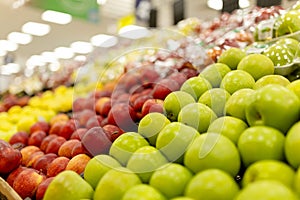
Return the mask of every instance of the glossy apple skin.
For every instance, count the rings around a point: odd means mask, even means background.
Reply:
[[[199,172],[193,176],[189,183],[188,184],[185,191],[185,196],[187,196],[196,199],[210,199],[208,200],[217,199],[233,199],[237,195],[239,191],[239,187],[231,175],[219,169],[206,169],[206,170]]]
[[[188,168],[195,173],[211,168],[215,168],[223,170],[228,173],[232,176],[236,176],[240,169],[241,165],[241,161],[238,149],[231,140],[224,136],[220,134],[214,133],[205,133],[196,137],[196,138],[186,151],[184,157],[184,165]]]
[[[141,184],[141,181],[137,175],[128,169],[124,167],[119,167],[110,170],[102,177],[97,186],[94,193],[94,199],[102,200],[113,199],[122,199],[122,197],[128,189],[129,189],[135,185]],[[119,187],[121,183],[122,187]]]
[[[291,83],[290,82],[286,77],[280,75],[274,74],[272,75],[268,75],[264,76],[257,80],[254,86],[253,87],[254,90],[258,89],[269,84],[278,84],[283,86],[287,86]]]
[[[295,176],[296,174],[293,168],[284,162],[279,161],[275,160],[262,160],[254,163],[247,167],[242,180],[242,186],[245,187],[250,184],[256,181],[263,180],[275,180],[279,181],[288,187],[292,189],[293,188]]]
[[[255,91],[255,92],[251,97],[250,101],[246,108],[246,119],[250,126],[260,125],[264,125],[273,127],[285,133],[286,133],[291,126],[297,121],[299,120],[300,112],[300,101],[298,97],[294,93],[283,86],[271,84],[266,86]]]
[[[271,127],[263,126],[253,126],[243,131],[239,138],[237,145],[242,158],[243,164],[246,167],[255,162],[261,160],[267,159],[282,160],[284,159],[284,144],[285,138],[283,133],[278,130]]]
[[[12,145],[16,143],[21,143],[25,145],[29,144],[28,143],[29,134],[28,133],[23,131],[20,131],[16,133],[10,138],[9,143]]]
[[[91,159],[88,155],[84,154],[79,154],[77,155],[72,158],[71,158],[66,167],[65,170],[70,170],[74,171],[79,174],[83,173],[85,168],[87,164],[90,160]]]
[[[193,176],[192,172],[182,165],[174,163],[168,163],[157,170],[153,173],[148,184],[155,188],[159,191],[166,197],[169,199],[175,197],[179,196],[184,195],[184,191],[188,183],[191,179]]]
[[[246,55],[246,53],[240,49],[238,48],[232,47],[227,50],[223,51],[219,57],[217,62],[220,63],[226,64],[228,66],[232,69],[237,69],[237,67],[239,63]]]
[[[46,191],[48,187],[48,186],[54,178],[55,177],[50,177],[48,178],[47,178],[39,184],[39,185],[36,192],[35,199],[38,200],[42,200]]]
[[[155,188],[147,184],[139,184],[132,187],[128,190],[125,193],[122,198],[124,200],[140,199],[149,200],[166,200],[165,196],[162,195],[160,191]]]
[[[52,161],[48,166],[47,171],[47,177],[54,177],[60,173],[61,172],[65,170],[68,163],[69,163],[70,159],[66,157],[62,156],[58,157],[53,160]]]
[[[252,199],[259,200],[263,200],[280,199],[284,199],[297,200],[298,198],[294,192],[289,188],[280,182],[279,181],[271,180],[262,180],[253,183],[249,185],[249,186],[242,189],[235,199],[238,200],[254,200]]]
[[[22,161],[22,154],[19,152],[21,151],[16,150],[8,143],[2,140],[0,140],[0,174],[7,174],[19,167]]]
[[[67,200],[82,199],[92,199],[93,197],[93,188],[79,175],[75,172],[70,170],[65,170],[56,176],[51,182],[48,186],[48,187],[44,195],[44,200],[51,200],[59,198]]]
[[[298,152],[300,149],[300,138],[299,134],[300,128],[300,122],[297,122],[290,128],[286,136],[284,149],[285,151],[285,156],[287,160],[288,163],[295,169],[297,169],[300,165],[300,160],[296,153],[294,152]]]
[[[194,97],[195,101],[197,101],[202,94],[206,91],[212,88],[212,87],[209,81],[202,77],[200,76],[196,76],[198,77],[193,77],[188,79],[181,85],[180,90],[188,93]]]
[[[209,81],[213,88],[216,88],[220,87],[221,82],[223,77],[229,72],[232,70],[225,64],[221,63],[215,63],[206,67],[200,72],[199,76],[200,76],[204,78]]]
[[[16,178],[13,184],[13,189],[24,199],[27,197],[32,198],[34,197],[37,189],[39,185],[42,181],[46,179],[46,176],[40,173],[36,170],[31,168],[26,168],[28,169],[23,170]]]

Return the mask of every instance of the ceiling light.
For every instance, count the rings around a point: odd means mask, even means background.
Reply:
[[[42,18],[45,22],[46,21],[59,24],[67,24],[71,22],[72,20],[72,16],[69,14],[64,13],[51,10],[46,10],[46,11],[42,13]]]
[[[9,75],[14,74],[20,72],[21,69],[19,64],[13,63],[9,63],[9,64],[1,66],[1,74],[5,75]]]
[[[0,57],[5,56],[7,53],[8,52],[2,49],[0,49]]]
[[[50,62],[48,63],[56,62],[58,60],[54,52],[45,51],[47,52],[43,52],[41,55],[43,58],[44,62]]]
[[[25,23],[22,27],[22,32],[33,35],[39,36],[43,36],[49,33],[50,31],[50,26],[46,24],[39,23],[33,22],[29,22]]]
[[[212,9],[217,10],[222,10],[223,6],[223,1],[221,0],[208,0],[207,2],[207,6]]]
[[[44,58],[40,55],[32,55],[26,62],[26,67],[29,69],[33,69],[38,66],[42,66],[45,65]]]
[[[56,57],[58,58],[65,59],[69,59],[73,57],[74,55],[74,53],[72,49],[67,47],[59,47],[55,49],[54,52]]]
[[[55,62],[50,64],[49,63],[49,67],[50,71],[54,72],[59,70],[60,68],[61,67],[59,62]]]
[[[7,39],[15,43],[20,44],[26,45],[27,44],[31,42],[32,40],[32,36],[28,34],[19,32],[13,32],[9,33],[9,34],[7,38],[9,38]]]
[[[97,0],[97,3],[100,5],[102,5],[106,3],[108,1],[106,0]]]
[[[131,39],[138,39],[146,37],[150,35],[150,31],[147,28],[139,26],[133,25],[129,25],[124,27],[119,30],[119,34],[122,38],[123,37]]]
[[[86,54],[92,52],[93,48],[92,44],[87,42],[79,41],[75,41],[77,42],[73,42],[70,46],[73,51],[73,52],[81,54]]]
[[[86,62],[87,58],[87,57],[83,55],[79,55],[75,57],[74,60],[80,62]]]
[[[94,46],[107,48],[115,45],[118,43],[118,38],[114,36],[102,34],[98,34],[98,35],[93,36],[90,41],[91,41],[91,42]]]
[[[239,0],[239,7],[242,8],[246,8],[250,6],[250,4],[249,0]]]
[[[7,40],[0,40],[0,51],[16,51],[18,49],[18,45],[15,43],[11,41]]]

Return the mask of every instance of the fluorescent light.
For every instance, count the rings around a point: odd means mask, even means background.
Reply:
[[[43,36],[49,33],[50,31],[50,26],[46,24],[33,22],[29,22],[25,23],[22,27],[22,32],[33,35],[38,36]]]
[[[97,0],[97,3],[100,5],[102,5],[106,3],[108,1],[106,0]]]
[[[50,71],[54,72],[59,70],[60,68],[61,67],[59,62],[52,62],[54,63],[50,63],[49,66]]]
[[[114,36],[102,34],[100,34],[93,36],[90,40],[91,42],[94,46],[107,48],[115,45],[118,43],[118,38]]]
[[[87,57],[83,55],[79,55],[75,57],[74,60],[80,62],[85,62],[87,59]]]
[[[73,52],[81,54],[86,54],[92,52],[93,48],[92,44],[87,42],[79,41],[75,41],[77,42],[73,42],[70,46],[73,51]]]
[[[45,65],[44,58],[40,55],[32,55],[26,62],[26,67],[29,69],[33,69],[38,66],[42,66]]]
[[[207,1],[207,5],[210,9],[211,8],[215,10],[222,10],[223,6],[223,1],[221,0],[209,0]]]
[[[20,44],[26,45],[27,44],[31,42],[32,40],[32,36],[28,34],[19,32],[11,32],[10,34],[9,32],[8,39],[9,40],[15,43]]]
[[[74,55],[74,53],[72,49],[67,47],[59,47],[55,49],[54,52],[56,57],[58,58],[65,59],[69,59],[73,57]]]
[[[72,20],[72,16],[69,14],[64,13],[51,10],[46,10],[46,11],[42,13],[42,18],[45,22],[46,21],[59,24],[67,24],[71,22]]]
[[[129,25],[124,27],[119,30],[119,34],[122,38],[123,37],[131,39],[138,39],[146,37],[150,35],[150,31],[147,28],[139,26],[133,25]]]
[[[0,57],[5,56],[7,53],[7,51],[2,49],[0,49]]]
[[[239,0],[239,7],[242,8],[246,8],[250,6],[250,4],[249,0]]]
[[[7,40],[0,40],[0,51],[16,51],[18,49],[18,45],[15,43],[11,41]]]
[[[45,51],[47,52],[43,52],[41,55],[43,58],[44,62],[50,62],[48,63],[56,62],[58,60],[54,52]]]
[[[14,74],[20,72],[21,69],[19,64],[13,63],[9,63],[9,64],[1,66],[1,74],[5,75],[9,75]]]

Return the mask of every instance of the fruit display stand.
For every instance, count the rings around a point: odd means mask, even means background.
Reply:
[[[0,199],[3,200],[22,200],[22,199],[4,179],[0,177]]]
[[[74,87],[60,86],[31,97],[25,107],[13,106],[6,112],[0,114],[1,127],[0,154],[0,173],[4,179],[22,199],[29,198],[37,200],[68,199],[122,200],[143,199],[155,200],[178,199],[233,199],[240,200],[255,199],[259,200],[274,199],[287,199],[298,200],[300,193],[300,160],[294,153],[299,151],[300,105],[299,77],[297,70],[284,74],[277,73],[276,68],[283,67],[282,58],[289,64],[297,65],[299,41],[289,38],[289,34],[273,42],[267,41],[256,41],[253,36],[255,27],[259,21],[273,17],[278,18],[278,13],[286,13],[277,6],[260,12],[258,8],[244,13],[243,26],[236,15],[222,15],[220,19],[204,23],[194,19],[187,19],[171,29],[144,29],[117,37],[118,43],[108,48],[99,48],[92,54],[88,63],[77,69],[73,76]],[[256,18],[252,19],[254,13],[260,13]],[[223,36],[216,40],[218,34]],[[286,53],[293,55],[290,59]],[[232,27],[225,26],[231,23]]]

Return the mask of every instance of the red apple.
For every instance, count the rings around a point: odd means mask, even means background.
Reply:
[[[75,156],[74,156],[68,163],[65,169],[66,170],[70,170],[74,171],[79,174],[83,173],[87,164],[91,158],[88,155],[84,154],[80,154]]]
[[[76,121],[72,119],[71,119],[67,121],[60,130],[57,134],[59,136],[63,137],[67,140],[68,140],[76,129]]]
[[[28,143],[29,134],[27,132],[23,131],[18,131],[20,132],[17,132],[10,138],[9,143],[12,145],[16,143],[21,143],[25,145],[29,144]]]
[[[51,183],[54,178],[55,177],[51,177],[47,178],[40,183],[36,191],[35,198],[35,200],[42,200],[47,189],[49,184]]]
[[[54,153],[57,154],[59,149],[66,140],[64,137],[58,136],[57,137],[50,141],[45,151],[46,154],[50,153]]]
[[[160,99],[148,99],[143,105],[142,109],[141,110],[142,117],[151,112],[155,112],[164,113],[163,104],[164,101]]]
[[[28,198],[32,198],[34,197],[38,187],[41,182],[46,179],[46,176],[42,174],[38,171],[34,169],[30,168],[26,168],[28,169],[23,170],[16,178],[13,184],[13,189],[24,199],[28,197]]]
[[[13,183],[17,176],[25,169],[26,169],[28,168],[20,165],[19,167],[15,169],[11,172],[9,174],[7,178],[6,177],[6,181],[12,188],[13,184]]]
[[[65,157],[61,156],[63,157],[58,157],[56,158],[48,165],[47,174],[48,177],[54,177],[61,172],[65,170],[70,160],[69,158]]]
[[[134,101],[132,106],[135,111],[138,112],[142,110],[143,105],[148,99],[152,99],[153,97],[149,95],[142,95],[138,97],[137,97],[135,101]]]
[[[40,157],[44,156],[44,152],[40,151],[37,151],[30,155],[25,164],[26,167],[32,167],[37,161]]]
[[[30,134],[31,134],[36,131],[45,131],[43,132],[48,133],[50,129],[50,126],[47,122],[43,121],[39,121],[35,123],[30,127]]]
[[[69,120],[69,116],[67,114],[63,113],[60,113],[58,114],[52,118],[51,118],[50,122],[50,126],[53,126],[56,122],[63,121],[68,121]]]
[[[111,145],[111,142],[105,133],[102,127],[95,127],[90,129],[89,129],[84,136],[81,141],[83,146],[90,155],[94,156],[99,154],[108,153],[109,149]]]
[[[22,155],[22,165],[26,166],[26,164],[29,160],[30,156],[36,152],[40,152],[41,151],[39,147],[35,146],[27,146],[23,148],[20,151],[20,152]]]
[[[73,157],[72,156],[72,151],[73,149],[76,144],[81,143],[79,140],[75,139],[70,139],[72,140],[69,140],[63,143],[60,147],[58,151],[58,156],[63,156],[69,158]]]
[[[99,98],[96,102],[95,107],[95,111],[99,114],[103,116],[107,116],[109,111],[111,108],[111,98],[109,97],[103,97]]]
[[[43,174],[47,174],[47,172],[49,165],[54,159],[58,157],[56,154],[52,153],[47,153],[49,154],[46,154],[37,159],[33,166],[32,167],[37,170],[43,173]]]
[[[118,127],[114,125],[110,124],[108,124],[104,126],[103,125],[103,129],[105,133],[110,140],[112,142],[122,134],[124,133],[124,131]]]
[[[127,131],[135,131],[137,130],[136,119],[137,121],[136,113],[133,108],[129,105],[125,103],[122,103],[113,105],[110,111],[107,118],[108,119],[108,123],[111,124],[119,126],[122,130]]]
[[[100,115],[96,115],[94,116],[93,116],[87,121],[86,126],[87,129],[92,129],[90,128],[101,126],[101,122],[104,118]]]
[[[55,134],[51,135],[49,135],[44,138],[40,146],[40,149],[45,152],[48,146],[49,142],[53,140],[54,138],[59,137]]]
[[[42,130],[38,130],[32,133],[31,134],[28,140],[28,145],[32,145],[35,146],[40,147],[41,144],[43,140],[47,135],[46,132],[45,132]]]
[[[16,150],[10,146],[10,144],[2,140],[0,140],[0,175],[3,174],[7,174],[19,167],[22,161],[22,154],[19,152],[21,151]]]
[[[158,99],[165,99],[166,96],[173,91],[176,91],[180,89],[180,85],[175,80],[168,78],[164,78],[157,82],[154,87],[152,92],[153,98]]]
[[[89,129],[85,128],[79,128],[75,130],[71,136],[70,139],[74,139],[81,140],[81,139],[87,131]]]

